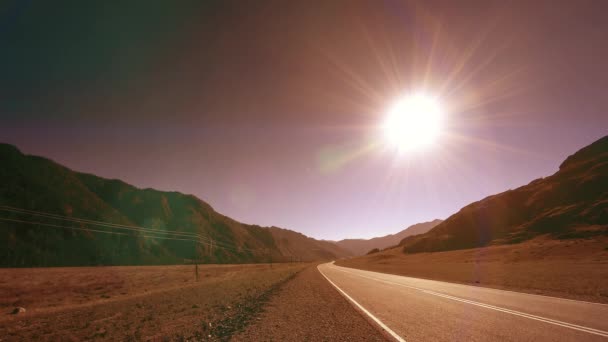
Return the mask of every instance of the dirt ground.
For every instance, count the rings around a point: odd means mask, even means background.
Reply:
[[[327,282],[315,267],[309,267],[300,273],[291,281],[285,284],[266,306],[263,312],[252,325],[248,326],[243,332],[234,336],[232,341],[378,341],[385,341],[384,337],[374,328]]]
[[[385,251],[367,256],[336,261],[337,265],[394,274],[460,283],[589,301],[608,303],[608,238],[603,237],[593,239],[559,240],[540,238],[519,244],[492,246],[483,248],[431,253],[404,254],[400,248]]]
[[[226,340],[229,336],[243,328],[252,318],[260,312],[263,305],[280,286],[309,264],[255,265],[215,265],[199,266],[199,282],[195,280],[194,266],[99,267],[4,269],[0,270],[0,341],[44,340],[48,341],[65,340],[81,341],[89,340]],[[9,314],[15,306],[25,307],[27,312],[17,315]]]

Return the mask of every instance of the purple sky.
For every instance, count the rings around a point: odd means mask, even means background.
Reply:
[[[565,157],[608,133],[608,23],[603,16],[608,8],[603,1],[544,2],[540,1],[504,2],[403,1],[257,2],[221,2],[201,7],[197,4],[139,1],[129,6],[105,5],[92,9],[84,5],[15,1],[0,17],[1,66],[0,95],[0,141],[14,144],[27,153],[45,156],[76,170],[123,180],[137,186],[192,193],[211,204],[217,211],[244,222],[289,228],[317,238],[371,237],[393,233],[415,223],[449,216],[468,203],[554,173]],[[390,103],[403,93],[422,90],[440,97],[447,113],[445,131],[436,146],[422,154],[399,156],[383,147],[377,130]]]

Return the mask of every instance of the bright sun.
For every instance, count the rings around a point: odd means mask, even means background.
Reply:
[[[434,142],[438,137],[441,131],[442,115],[442,109],[437,99],[423,94],[416,94],[404,98],[395,103],[389,111],[383,127],[385,137],[390,144],[401,151],[406,151],[418,150],[427,146]]]

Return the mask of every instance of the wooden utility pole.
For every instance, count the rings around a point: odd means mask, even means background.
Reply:
[[[195,259],[195,274],[196,280],[198,283],[199,279],[198,263],[198,262],[199,261]]]
[[[197,247],[198,247],[198,244],[195,244],[194,258],[195,270],[195,279],[197,283],[199,280],[198,263],[198,259],[199,255]],[[200,239],[199,242],[200,244]]]

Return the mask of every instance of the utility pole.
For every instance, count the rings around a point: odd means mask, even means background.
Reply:
[[[195,265],[195,279],[197,283],[199,280],[199,275],[198,264],[199,260],[198,259],[199,257],[198,248],[200,241],[194,244],[194,259],[193,261]]]
[[[198,283],[199,279],[198,263],[198,262],[197,258],[196,260],[195,258],[195,274],[196,280]]]

